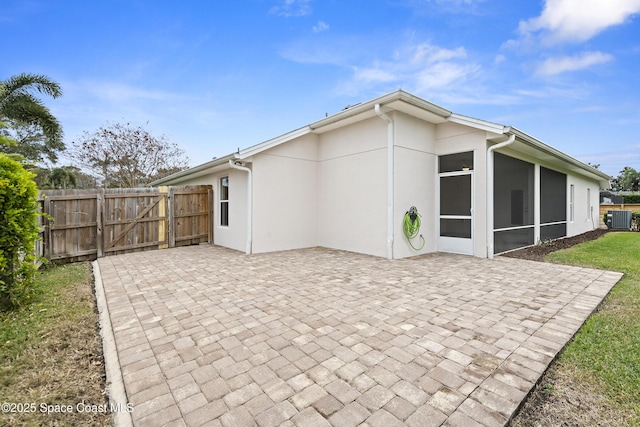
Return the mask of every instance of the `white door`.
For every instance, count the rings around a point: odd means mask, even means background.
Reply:
[[[469,255],[473,255],[473,171],[461,171],[439,174],[439,180],[439,235],[438,242],[440,251]]]

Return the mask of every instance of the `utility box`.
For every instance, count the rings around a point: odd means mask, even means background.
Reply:
[[[607,216],[607,227],[611,229],[626,230],[631,230],[632,211],[622,210],[609,210]]]

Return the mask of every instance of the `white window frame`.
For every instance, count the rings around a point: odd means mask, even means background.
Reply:
[[[574,222],[575,220],[575,188],[574,184],[570,184],[570,222]]]
[[[222,227],[229,227],[229,176],[224,176],[219,178],[219,196],[220,194],[219,205],[220,208],[219,213],[219,225]],[[226,216],[223,216],[223,212],[226,212]],[[222,189],[226,187],[226,191]],[[222,222],[226,219],[226,223]],[[226,182],[226,186],[223,183]],[[223,195],[227,197],[223,198]],[[222,207],[225,206],[225,208]]]

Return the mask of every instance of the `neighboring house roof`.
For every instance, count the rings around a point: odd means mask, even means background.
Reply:
[[[197,177],[226,169],[230,159],[244,160],[254,155],[310,133],[320,134],[377,116],[373,107],[379,105],[385,112],[399,111],[435,124],[450,122],[460,124],[488,132],[490,135],[489,140],[499,142],[506,139],[508,135],[516,135],[516,141],[509,147],[541,159],[540,152],[546,162],[572,171],[598,181],[602,188],[608,188],[611,177],[604,173],[571,157],[527,134],[515,128],[457,114],[402,90],[398,90],[369,101],[349,107],[328,117],[274,138],[225,156],[174,174],[151,183],[152,186],[162,185],[178,180]]]

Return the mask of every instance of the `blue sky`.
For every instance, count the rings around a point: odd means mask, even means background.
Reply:
[[[296,129],[359,102],[366,101],[400,88],[460,114],[514,126],[584,162],[600,164],[603,171],[615,176],[625,166],[640,167],[640,0],[266,0],[202,1],[125,0],[119,1],[3,0],[0,4],[0,37],[3,47],[0,80],[22,72],[45,74],[62,85],[64,97],[45,102],[63,124],[67,144],[106,123],[125,122],[143,126],[155,135],[164,135],[185,150],[195,165]]]

